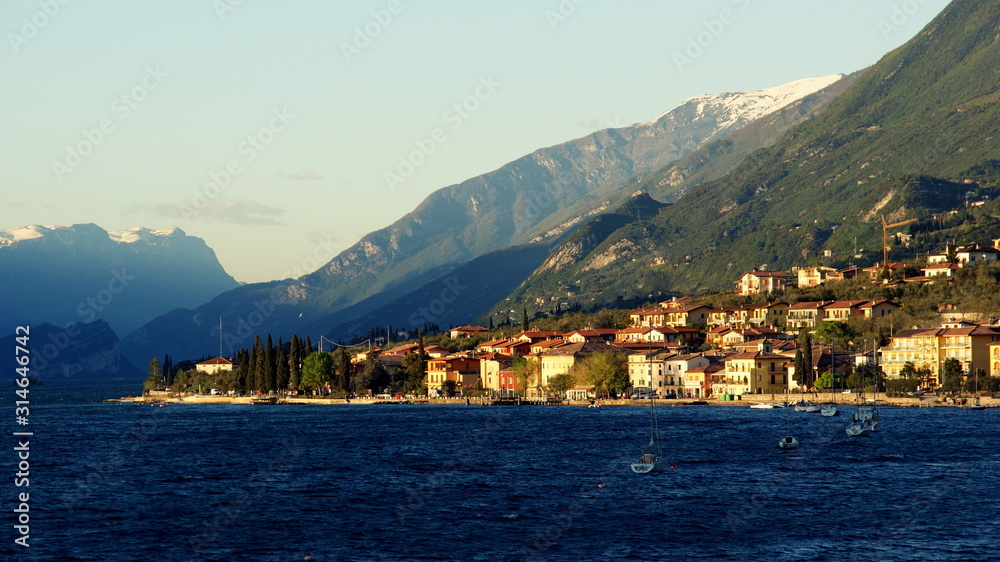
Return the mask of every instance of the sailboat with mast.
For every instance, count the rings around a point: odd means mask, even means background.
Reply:
[[[973,410],[986,410],[987,406],[983,405],[980,403],[978,387],[978,380],[979,370],[977,369],[974,374],[975,378],[974,393],[973,403],[966,409]]]
[[[877,401],[872,405],[868,407],[865,397],[864,389],[865,385],[865,379],[862,375],[861,382],[861,389],[858,396],[858,404],[855,411],[852,415],[851,422],[845,430],[848,436],[855,437],[862,436],[866,436],[872,432],[878,431],[880,421],[877,406]],[[875,373],[877,370],[877,359],[872,363],[873,381],[876,381]],[[877,357],[877,350],[873,345],[873,359]]]
[[[825,417],[832,417],[840,414],[835,401],[836,396],[835,392],[836,382],[836,351],[834,345],[831,343],[831,395],[830,402],[823,404],[820,409],[820,413]]]
[[[662,471],[664,463],[660,441],[654,399],[651,395],[650,400],[650,439],[649,443],[640,449],[640,455],[636,461],[631,463],[632,472],[641,474]]]
[[[798,440],[790,434],[789,412],[787,408],[785,417],[786,427],[786,435],[778,442],[778,447],[785,450],[790,450],[798,448],[799,444]]]

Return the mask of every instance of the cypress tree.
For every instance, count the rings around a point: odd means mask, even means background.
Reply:
[[[801,328],[798,341],[799,345],[799,352],[801,352],[801,373],[799,376],[799,365],[796,363],[796,369],[798,382],[807,389],[813,385],[815,378],[813,368],[814,363],[813,358],[811,338],[807,328]]]
[[[290,367],[287,353],[280,337],[279,339],[276,356],[277,368],[276,387],[279,392],[283,392],[287,391],[290,380]]]
[[[312,351],[312,346],[311,337],[307,336],[305,341],[303,357],[304,359],[304,356],[308,356]]]
[[[172,360],[169,355],[165,355],[163,367],[163,372],[165,380],[166,386],[169,387],[173,385],[174,381],[174,370]]]
[[[524,332],[528,331],[528,318],[526,308],[526,306],[522,305],[522,331]]]
[[[250,384],[250,390],[255,391],[263,390],[265,381],[265,355],[262,343],[259,336],[256,336],[251,355],[251,366],[249,374]]]
[[[269,391],[277,390],[277,364],[276,351],[273,345],[272,339],[270,334],[268,334],[265,348],[264,390]]]
[[[302,353],[301,342],[297,336],[293,334],[290,349],[290,362],[289,369],[290,369],[289,382],[292,389],[299,389],[301,378],[301,369]]]
[[[334,353],[334,368],[336,375],[336,384],[345,391],[349,390],[350,386],[351,366],[350,357],[345,347],[340,346]]]
[[[236,354],[236,364],[237,362],[235,381],[236,391],[242,394],[246,392],[247,388],[247,375],[250,364],[249,354],[246,349],[240,349]]]
[[[425,353],[423,334],[420,332],[418,332],[418,360],[420,367],[420,374],[421,380],[426,373],[426,351]]]

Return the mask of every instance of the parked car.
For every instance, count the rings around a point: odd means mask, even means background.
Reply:
[[[650,388],[640,387],[634,389],[632,393],[632,399],[648,399],[656,397],[656,393]]]

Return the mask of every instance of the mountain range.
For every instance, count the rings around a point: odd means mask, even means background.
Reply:
[[[416,328],[410,320],[419,320],[419,306],[399,309],[400,299],[421,291],[427,283],[443,283],[454,270],[486,254],[528,245],[516,268],[504,267],[495,270],[502,278],[484,294],[468,290],[459,298],[463,304],[433,316],[439,325],[487,308],[494,297],[502,297],[524,279],[513,275],[514,270],[529,273],[555,243],[589,218],[617,206],[629,196],[629,185],[710,143],[842,80],[840,75],[802,80],[766,90],[696,97],[648,122],[600,131],[579,139],[535,151],[492,172],[434,192],[413,211],[391,225],[370,234],[313,273],[296,279],[244,286],[225,293],[192,310],[173,310],[124,338],[123,349],[137,363],[154,354],[165,352],[177,357],[197,357],[213,351],[219,338],[217,320],[223,318],[224,339],[230,351],[248,345],[256,333],[290,334],[294,333],[333,334],[332,327],[344,332],[367,322],[386,323],[385,310],[398,318],[402,309],[403,327]]]
[[[743,272],[753,268],[787,270],[793,266],[820,263],[845,267],[860,259],[865,266],[881,259],[881,218],[891,223],[906,218],[918,219],[907,231],[915,235],[908,246],[897,247],[893,255],[900,259],[933,249],[949,237],[968,242],[987,242],[1000,236],[998,205],[1000,158],[996,140],[1000,134],[1000,38],[1000,3],[993,1],[954,1],[918,35],[865,71],[821,112],[790,129],[777,143],[746,156],[730,173],[693,187],[653,216],[639,217],[581,250],[569,253],[566,247],[579,243],[571,237],[555,252],[567,254],[567,268],[539,267],[506,301],[529,302],[556,297],[594,306],[653,287],[667,287],[690,294],[728,289]],[[654,193],[673,178],[676,166],[651,175],[639,184]],[[974,200],[984,204],[974,208],[965,206]],[[499,313],[505,305],[497,304],[492,313]]]
[[[953,2],[915,37],[868,68],[850,75],[805,80],[764,91],[696,97],[648,122],[599,131],[580,139],[538,150],[489,173],[434,192],[412,212],[384,229],[371,233],[318,270],[299,278],[235,287],[196,307],[171,309],[123,338],[122,353],[138,365],[154,355],[195,358],[215,353],[221,336],[227,353],[250,344],[254,335],[322,334],[334,340],[391,326],[405,328],[510,319],[526,307],[531,315],[565,306],[600,306],[670,290],[692,293],[725,290],[745,271],[821,263],[838,266],[881,259],[881,220],[918,219],[908,230],[911,240],[892,249],[897,260],[935,245],[948,235],[970,241],[1000,237],[998,203],[1000,155],[997,150],[1000,52],[997,36],[1000,2],[965,0]]]

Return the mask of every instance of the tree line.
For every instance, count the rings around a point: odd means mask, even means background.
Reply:
[[[294,334],[287,344],[280,337],[275,345],[271,335],[267,334],[265,341],[257,335],[251,348],[239,350],[233,355],[233,369],[212,374],[197,370],[195,363],[190,361],[174,365],[168,354],[161,363],[157,356],[151,358],[144,385],[144,392],[154,389],[165,389],[177,393],[218,389],[226,394],[251,395],[285,395],[303,393],[336,397],[382,392],[403,393],[416,393],[425,388],[426,362],[422,336],[419,337],[418,351],[403,357],[401,369],[390,374],[379,360],[378,350],[369,351],[363,364],[356,365],[351,362],[352,353],[347,347],[338,344],[333,351],[314,351],[310,337],[303,339]]]

